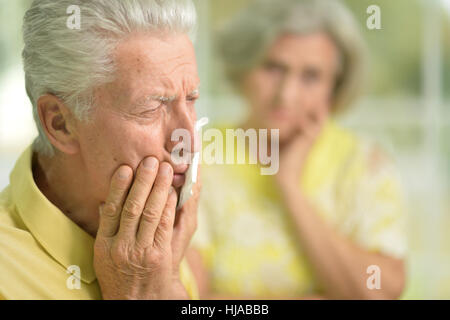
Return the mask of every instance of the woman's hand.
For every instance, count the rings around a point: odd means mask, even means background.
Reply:
[[[299,186],[299,181],[305,160],[311,148],[316,141],[322,129],[327,116],[327,113],[324,108],[317,108],[317,111],[312,112],[303,117],[298,117],[296,131],[291,138],[280,146],[280,159],[279,170],[275,177],[281,189],[286,192],[297,191]]]
[[[162,299],[179,298],[186,295],[179,279],[179,263],[184,253],[173,247],[174,233],[175,211],[177,200],[176,192],[171,185],[173,177],[173,170],[169,163],[164,162],[160,164],[156,158],[148,157],[139,165],[132,187],[133,173],[129,166],[121,166],[113,176],[108,197],[100,210],[100,223],[94,247],[94,266],[104,299]],[[178,246],[188,238],[186,235],[179,240]]]

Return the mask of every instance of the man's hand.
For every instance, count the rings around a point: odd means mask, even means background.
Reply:
[[[296,131],[289,141],[280,146],[280,161],[279,170],[275,177],[279,185],[283,191],[289,191],[298,190],[299,181],[305,160],[312,146],[317,139],[322,129],[327,116],[326,108],[318,108],[316,110],[304,116],[298,118]]]
[[[147,157],[139,166],[133,183],[133,170],[127,166],[121,166],[113,176],[110,187],[110,191],[106,201],[100,208],[100,221],[94,248],[94,266],[104,299],[161,299],[180,298],[181,292],[178,267],[182,257],[177,256],[175,262],[172,246],[177,196],[175,190],[171,185],[173,177],[173,168],[166,162],[159,163],[155,157]]]
[[[198,171],[197,181],[192,190],[193,194],[179,210],[177,213],[175,223],[172,242],[173,254],[174,268],[179,265],[185,254],[190,241],[197,228],[197,213],[198,205],[201,189],[201,171],[199,166]]]

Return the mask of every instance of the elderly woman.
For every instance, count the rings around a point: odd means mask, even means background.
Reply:
[[[31,101],[39,135],[33,144],[22,154],[10,176],[10,184],[0,195],[0,297],[6,299],[133,299],[196,298],[194,279],[183,259],[186,248],[196,226],[196,197],[192,197],[175,215],[178,194],[188,165],[172,162],[171,155],[175,142],[171,141],[171,132],[178,127],[192,133],[196,117],[194,104],[198,96],[198,78],[196,61],[190,35],[196,23],[195,9],[190,0],[140,0],[118,1],[34,0],[24,19],[24,46],[23,54],[27,93]],[[70,27],[77,18],[81,23],[79,29]]]
[[[282,1],[256,1],[232,20],[220,35],[219,46],[227,74],[250,108],[249,116],[242,128],[279,129],[279,171],[273,176],[261,175],[258,165],[212,166],[203,168],[203,190],[199,214],[199,227],[188,257],[198,279],[201,297],[249,299],[258,298],[382,298],[391,299],[399,297],[404,287],[404,266],[405,244],[401,192],[392,163],[378,147],[360,139],[334,122],[332,118],[347,106],[361,82],[363,45],[352,15],[337,1],[305,1],[286,0]]]

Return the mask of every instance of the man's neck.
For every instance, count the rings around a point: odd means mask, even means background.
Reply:
[[[89,234],[95,236],[98,226],[98,207],[94,199],[91,198],[83,180],[78,166],[69,159],[63,155],[56,155],[51,158],[35,153],[33,155],[32,167],[33,175],[36,184],[40,190],[48,200],[58,208],[70,219]]]

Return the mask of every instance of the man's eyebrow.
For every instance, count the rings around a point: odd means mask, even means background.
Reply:
[[[198,88],[192,91],[187,95],[191,96],[194,96],[199,95],[200,92],[199,87]]]
[[[178,95],[174,95],[168,96],[156,94],[151,94],[142,97],[135,102],[137,103],[134,103],[134,106],[141,106],[146,104],[147,102],[151,101],[170,102],[171,102],[177,99]],[[195,96],[199,95],[199,85],[197,88],[191,91],[188,95],[189,96]]]
[[[158,96],[154,96],[154,99],[158,100],[162,102],[170,102],[174,101],[177,97],[177,95],[167,96],[160,95]]]
[[[152,101],[170,102],[175,100],[177,95],[167,96],[155,94],[150,94],[152,95],[147,95],[138,99],[134,105],[137,106],[141,106],[146,104],[147,102]]]

